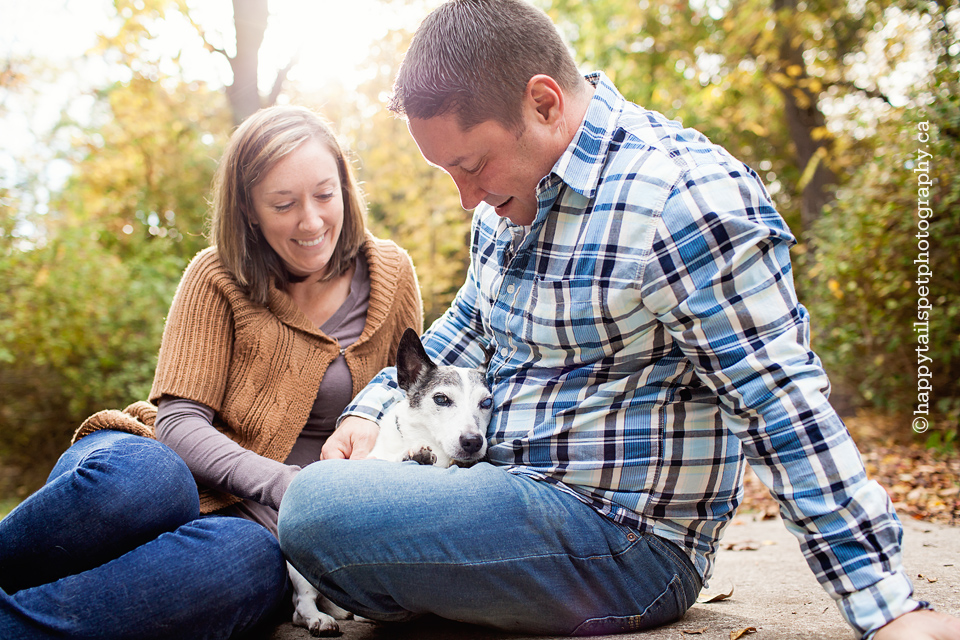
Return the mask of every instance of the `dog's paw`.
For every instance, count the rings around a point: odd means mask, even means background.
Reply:
[[[411,449],[406,452],[403,459],[405,461],[411,460],[423,465],[434,465],[437,461],[437,457],[429,446],[424,446],[419,449]]]
[[[308,629],[312,636],[321,637],[340,636],[340,629],[338,623],[334,618],[327,614],[320,612],[315,609],[311,611],[298,607],[293,614],[293,624]]]

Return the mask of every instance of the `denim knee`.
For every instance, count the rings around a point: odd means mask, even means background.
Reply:
[[[156,440],[116,431],[101,431],[89,435],[79,441],[61,458],[61,462],[70,455],[73,448],[80,448],[79,459],[75,459],[73,469],[68,459],[64,470],[59,462],[51,477],[59,473],[73,473],[74,486],[81,491],[90,493],[89,507],[96,512],[90,515],[109,523],[115,519],[128,520],[131,514],[138,514],[141,522],[153,522],[151,527],[163,530],[172,529],[199,516],[199,498],[195,480],[185,462],[170,448]]]
[[[335,512],[336,506],[346,501],[336,498],[340,493],[334,486],[340,474],[335,471],[341,461],[332,460],[310,465],[297,474],[287,489],[281,502],[278,519],[278,536],[283,553],[298,567],[300,559],[313,559],[314,545],[308,541],[325,540],[331,542],[338,537],[324,535],[326,531],[335,530],[342,534],[344,522]],[[321,503],[317,500],[316,487],[324,487],[324,494],[331,496],[332,500]]]

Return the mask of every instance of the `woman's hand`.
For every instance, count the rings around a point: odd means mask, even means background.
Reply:
[[[349,416],[344,419],[322,447],[321,454],[321,460],[332,459],[361,459],[366,458],[375,445],[379,432],[379,426],[373,421],[356,416]]]
[[[960,640],[960,619],[940,612],[925,610],[915,610],[898,617],[880,629],[874,636],[874,640]]]

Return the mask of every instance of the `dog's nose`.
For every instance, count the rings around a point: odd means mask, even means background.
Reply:
[[[461,435],[459,439],[460,445],[464,452],[471,455],[479,451],[483,444],[483,438],[479,435],[476,434],[472,435]]]

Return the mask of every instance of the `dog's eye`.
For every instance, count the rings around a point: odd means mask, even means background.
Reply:
[[[487,397],[479,403],[480,408],[486,410],[486,409],[490,409],[492,406],[492,402],[493,402],[491,397]]]
[[[445,407],[451,405],[452,403],[451,399],[447,396],[441,393],[433,395],[433,399],[436,405]]]

